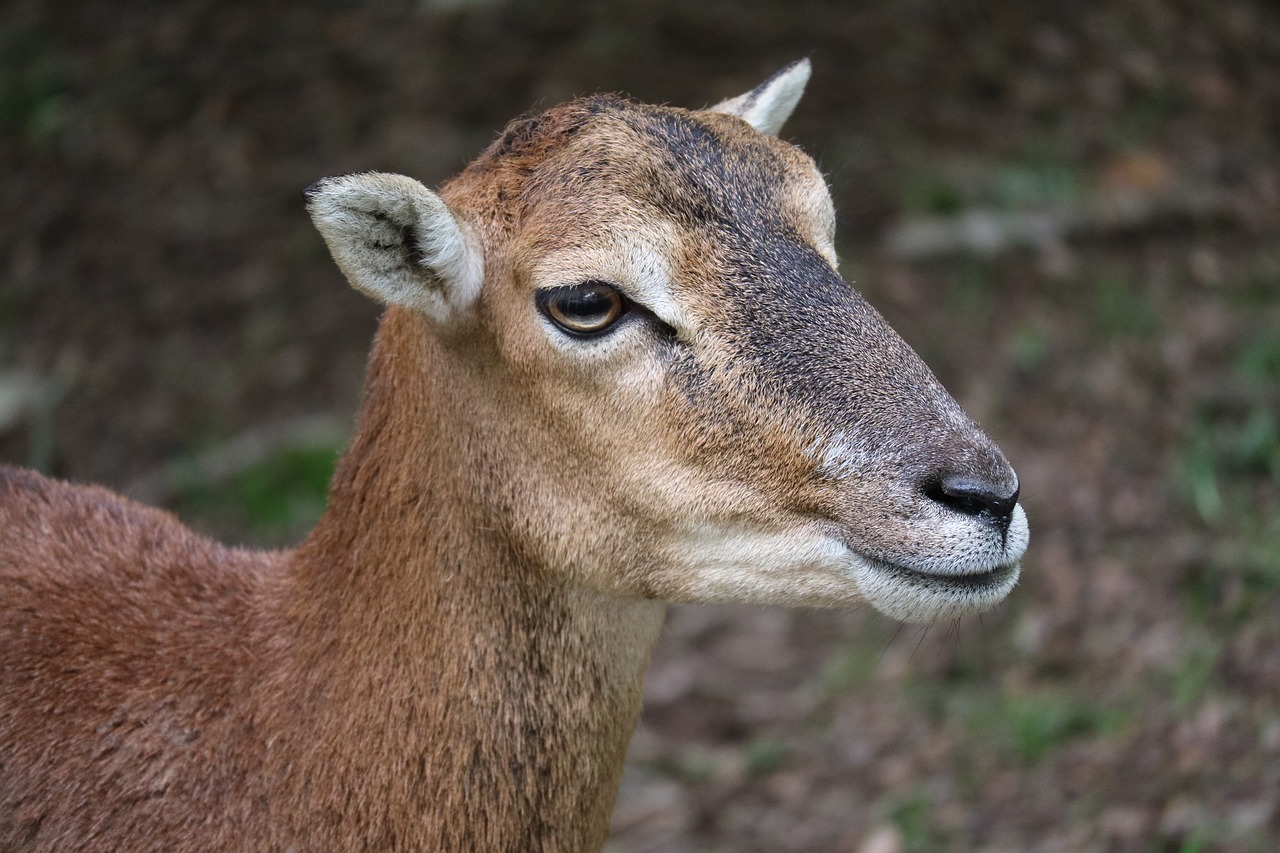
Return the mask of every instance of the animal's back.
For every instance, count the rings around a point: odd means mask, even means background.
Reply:
[[[239,712],[261,672],[255,625],[261,606],[260,587],[283,555],[230,549],[194,534],[168,513],[138,505],[101,488],[54,482],[30,471],[0,466],[0,850],[113,849],[122,838],[151,838],[157,849],[184,849],[183,829],[205,821],[245,791],[231,791],[254,763],[251,716]],[[223,812],[228,826],[242,822]]]

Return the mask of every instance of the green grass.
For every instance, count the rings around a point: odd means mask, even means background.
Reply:
[[[1275,382],[1280,381],[1280,330],[1270,329],[1259,333],[1244,342],[1237,352],[1233,362],[1233,367],[1237,375],[1244,381],[1251,384],[1261,383],[1273,387]]]
[[[903,850],[909,853],[922,853],[940,848],[944,841],[932,824],[931,815],[931,800],[924,789],[917,789],[897,801],[890,808],[889,817],[902,833]]]
[[[1077,201],[1081,195],[1081,173],[1076,169],[1063,163],[1043,162],[1030,165],[1022,164],[1006,165],[995,171],[986,190],[989,204],[998,208],[1013,210],[1037,207],[1065,205]]]
[[[217,485],[193,484],[183,491],[178,500],[181,514],[209,522],[221,529],[243,531],[250,539],[263,544],[279,544],[295,540],[314,524],[324,510],[329,483],[338,457],[338,448],[306,448],[285,449],[242,471],[225,483]]]
[[[1212,833],[1205,829],[1199,828],[1191,832],[1178,849],[1178,853],[1201,853],[1208,848],[1205,846],[1210,843]]]
[[[1123,717],[1118,712],[1075,698],[1052,694],[1007,697],[1000,712],[1007,727],[1005,731],[1006,744],[1018,760],[1027,765],[1036,764],[1058,748],[1077,738],[1090,735],[1111,733],[1118,729]]]
[[[65,116],[67,97],[57,58],[43,35],[33,30],[12,28],[0,31],[0,114],[0,129],[17,131],[32,142],[40,142],[52,136],[62,128]]]
[[[716,777],[716,764],[710,756],[694,750],[688,750],[678,756],[664,757],[653,762],[652,766],[654,770],[675,780],[696,785],[709,782]]]
[[[1280,590],[1280,330],[1265,322],[1262,327],[1239,342],[1220,379],[1202,399],[1173,465],[1174,485],[1214,541],[1187,579],[1186,589],[1197,612],[1204,617],[1245,618],[1260,607],[1272,606],[1274,593]],[[1228,596],[1225,591],[1242,584],[1242,594]]]
[[[1265,250],[1257,253],[1250,261],[1247,268],[1237,279],[1230,282],[1225,294],[1232,308],[1246,315],[1253,312],[1274,310],[1276,306],[1277,283],[1280,279],[1280,253]]]
[[[1125,337],[1143,337],[1155,332],[1159,324],[1157,314],[1150,298],[1143,293],[1138,277],[1123,270],[1108,270],[1097,276],[1093,288],[1091,328],[1095,336],[1101,340],[1112,340]]]
[[[337,456],[333,450],[299,449],[285,452],[245,471],[232,482],[232,497],[255,528],[278,529],[314,521],[323,509]]]
[[[757,777],[767,775],[785,766],[791,756],[786,744],[776,739],[767,737],[762,737],[753,740],[747,745],[745,753],[745,769],[748,776]]]
[[[1047,365],[1051,356],[1051,344],[1049,336],[1041,325],[1033,322],[1024,325],[1015,331],[1009,345],[1009,353],[1018,372],[1026,376],[1034,375]]]
[[[914,165],[904,168],[898,190],[899,207],[908,213],[948,216],[972,208],[1014,211],[1066,205],[1076,201],[1082,196],[1082,176],[1079,170],[1067,163],[1038,155],[1022,161],[985,165],[975,165],[965,171],[939,169],[930,165]]]
[[[1184,713],[1201,702],[1208,694],[1213,686],[1220,653],[1220,645],[1216,642],[1203,642],[1197,645],[1188,644],[1188,648],[1179,668],[1171,674],[1170,683],[1173,700],[1176,708]]]
[[[990,332],[994,317],[999,287],[1004,279],[1000,265],[992,261],[976,257],[964,257],[954,262],[953,282],[949,285],[947,295],[948,313],[956,325],[964,327],[969,333],[985,335]]]
[[[898,192],[901,209],[910,213],[934,215],[951,215],[959,212],[967,206],[967,200],[963,191],[955,182],[939,172],[924,168],[906,169],[900,184]]]
[[[951,687],[949,695],[942,700],[943,718],[963,729],[962,743],[970,750],[984,751],[994,749],[1003,761],[1032,766],[1046,759],[1063,746],[1079,738],[1112,736],[1129,723],[1128,711],[1052,688],[1044,688],[1000,694],[990,689],[966,689]]]
[[[858,692],[872,684],[884,643],[880,641],[880,647],[876,648],[870,636],[859,636],[850,640],[843,649],[830,659],[818,674],[813,685],[816,691],[824,700],[846,694]]]
[[[1184,97],[1175,84],[1165,83],[1150,88],[1133,96],[1123,110],[1107,127],[1105,135],[1108,150],[1144,147],[1165,128],[1172,117],[1185,108]]]

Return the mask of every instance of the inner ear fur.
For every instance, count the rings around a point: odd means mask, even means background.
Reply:
[[[746,121],[760,132],[775,136],[796,107],[811,73],[811,66],[808,59],[804,58],[791,63],[777,72],[751,91],[709,107],[709,111],[734,115]]]
[[[385,304],[407,306],[443,323],[469,308],[478,295],[483,276],[482,253],[466,227],[440,197],[419,182],[399,174],[364,173],[321,180],[307,190],[308,212],[340,269],[356,289]]]

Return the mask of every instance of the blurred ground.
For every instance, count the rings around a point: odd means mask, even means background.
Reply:
[[[796,56],[811,55],[816,74],[786,134],[819,158],[840,210],[843,269],[917,349],[1019,468],[1033,535],[1022,583],[1000,611],[953,625],[902,629],[875,614],[676,607],[654,659],[610,851],[1048,850],[1259,851],[1280,848],[1280,11],[1268,3],[1150,1],[1100,4],[620,2],[320,3],[181,0],[116,4],[11,0],[0,11],[0,458],[166,500],[197,526],[236,540],[278,542],[295,538],[318,510],[332,457],[354,408],[377,309],[347,289],[302,211],[301,189],[321,176],[366,169],[400,170],[434,184],[456,171],[518,112],[598,89],[694,107],[739,92]]]

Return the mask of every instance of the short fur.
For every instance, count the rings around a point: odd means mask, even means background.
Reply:
[[[173,517],[94,487],[63,484],[18,469],[0,468],[0,848],[6,851],[403,850],[579,851],[602,847],[629,737],[640,706],[642,672],[668,600],[849,606],[865,600],[904,618],[934,619],[991,605],[1012,588],[1027,534],[1020,508],[1000,520],[938,497],[939,484],[961,477],[1011,507],[1018,482],[1000,452],[962,413],[916,356],[835,271],[830,199],[810,158],[731,114],[653,107],[599,95],[520,119],[438,195],[400,176],[356,176],[319,183],[309,197],[312,214],[352,284],[390,304],[374,344],[357,428],[335,474],[324,518],[296,551],[256,552],[227,548],[193,535]],[[634,305],[613,330],[593,340],[567,336],[536,310],[536,292],[589,280],[615,283]],[[736,101],[775,130],[798,96],[795,69]]]

